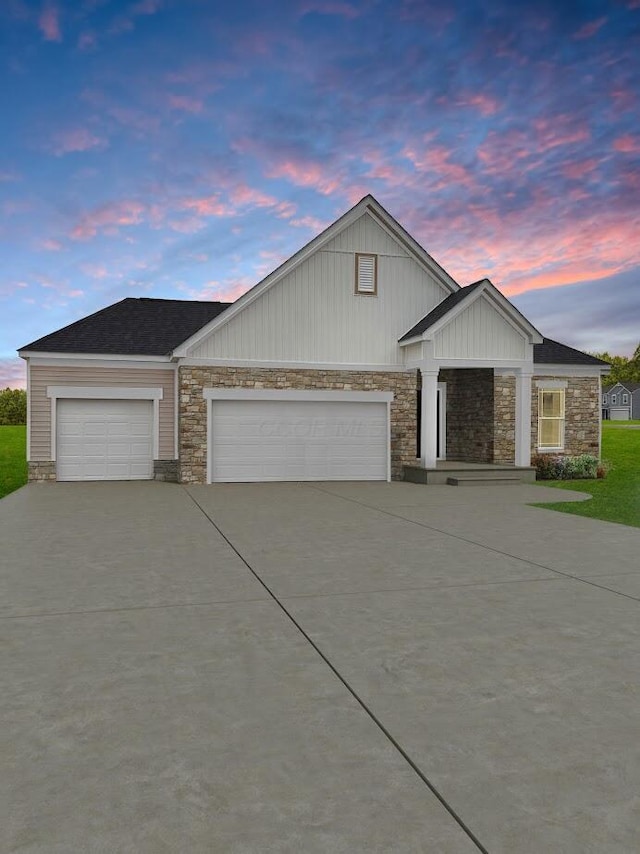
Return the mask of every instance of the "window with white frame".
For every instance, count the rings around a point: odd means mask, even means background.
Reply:
[[[617,394],[612,394],[611,401],[612,405],[616,405],[617,403]]]
[[[628,393],[623,393],[622,398],[622,403],[624,404],[628,404],[629,402],[629,397]]]
[[[356,253],[355,258],[355,294],[375,296],[377,293],[377,255],[373,254]]]
[[[607,403],[607,394],[605,393],[603,393],[603,405],[606,405]]]
[[[540,388],[538,396],[538,449],[543,450],[562,450],[564,446],[565,418],[565,389],[548,389]]]

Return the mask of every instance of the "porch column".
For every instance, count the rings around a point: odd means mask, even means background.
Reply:
[[[438,370],[422,370],[421,419],[421,467],[426,468],[435,468],[437,457],[437,392]]]
[[[522,368],[516,371],[515,408],[515,466],[530,466],[531,462],[531,408],[532,372]]]

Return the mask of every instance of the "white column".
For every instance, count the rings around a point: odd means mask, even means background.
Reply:
[[[531,409],[532,373],[523,368],[516,370],[515,431],[515,466],[530,466],[531,462]]]
[[[438,370],[422,370],[421,419],[421,465],[425,468],[435,468],[437,457],[437,392]]]

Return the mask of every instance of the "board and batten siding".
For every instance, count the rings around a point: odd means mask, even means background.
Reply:
[[[439,358],[458,358],[523,359],[527,357],[527,340],[513,328],[485,298],[479,297],[467,308],[454,317],[445,327],[434,336],[434,357]]]
[[[159,403],[159,459],[175,459],[174,435],[175,411],[174,388],[175,374],[174,369],[102,368],[31,365],[30,388],[31,399],[30,416],[31,429],[30,462],[47,461],[51,459],[51,401],[47,396],[47,386],[145,387],[163,387],[163,397]]]
[[[368,215],[364,214],[361,218],[306,260],[252,303],[190,350],[188,356],[202,358],[398,366],[403,360],[397,340],[447,295],[442,285],[419,265],[393,238]],[[355,252],[371,252],[378,256],[377,295],[355,295]]]

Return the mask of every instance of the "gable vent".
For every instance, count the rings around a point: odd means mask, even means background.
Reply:
[[[356,293],[374,295],[377,293],[377,255],[356,253],[356,280],[355,287]]]

